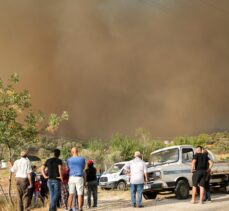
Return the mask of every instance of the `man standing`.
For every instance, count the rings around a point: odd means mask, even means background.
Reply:
[[[211,196],[210,187],[210,183],[211,173],[209,169],[206,174],[205,185],[204,197],[204,201],[209,202],[211,202]],[[203,149],[203,154],[208,157],[208,151],[207,149]],[[213,164],[214,164],[214,163],[212,160]]]
[[[71,149],[71,151],[72,157],[67,160],[67,164],[69,171],[69,196],[68,205],[70,209],[70,211],[72,210],[72,207],[73,197],[77,190],[78,200],[78,210],[81,211],[82,211],[83,202],[84,186],[84,180],[85,182],[84,174],[85,176],[84,172],[85,164],[86,162],[84,158],[80,156],[78,156],[78,151],[75,147]]]
[[[145,162],[141,159],[142,157],[140,152],[138,151],[136,151],[134,155],[135,158],[129,162],[124,166],[124,168],[130,175],[131,193],[131,198],[132,206],[135,207],[137,207],[136,206],[140,208],[143,207],[142,202],[142,195],[144,183],[148,181],[147,172],[147,168]],[[138,199],[136,204],[136,202],[136,193],[138,193]]]
[[[194,156],[192,163],[192,168],[193,176],[192,180],[193,180],[192,199],[191,203],[196,203],[196,193],[198,185],[200,186],[200,201],[201,205],[203,203],[204,193],[205,182],[207,174],[207,172],[210,172],[213,165],[213,163],[206,155],[202,153],[202,147],[200,146],[199,145],[196,149],[196,153]]]
[[[22,151],[21,154],[21,158],[15,161],[13,165],[12,164],[10,161],[11,171],[12,172],[16,173],[16,177],[17,197],[17,210],[20,211],[29,211],[30,209],[31,199],[29,195],[29,188],[32,188],[32,182],[31,175],[32,171],[31,164],[28,158],[27,157],[27,151]]]
[[[57,204],[60,194],[60,187],[61,183],[59,182],[63,181],[62,172],[62,161],[63,160],[59,159],[60,154],[60,150],[59,149],[55,149],[54,152],[54,157],[47,160],[43,166],[42,167],[42,174],[45,179],[48,179],[48,182],[47,182],[50,194],[50,200],[49,211],[56,211],[57,209]],[[45,174],[45,171],[46,167],[48,171],[48,175]]]

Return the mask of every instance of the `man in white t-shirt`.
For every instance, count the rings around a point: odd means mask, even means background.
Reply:
[[[130,174],[131,193],[131,198],[132,206],[135,207],[143,207],[142,202],[142,195],[144,183],[148,181],[147,172],[147,168],[145,162],[141,159],[142,157],[140,152],[138,151],[136,151],[134,155],[135,158],[127,163],[124,167],[124,170]],[[138,193],[138,199],[136,204],[136,202],[136,193]]]
[[[32,186],[31,174],[32,172],[31,164],[28,158],[27,157],[27,151],[22,151],[21,154],[21,158],[15,161],[13,165],[11,161],[10,164],[11,168],[11,172],[15,173],[16,175],[17,196],[17,211],[29,211],[30,209],[31,200],[29,194],[29,188],[33,187]]]

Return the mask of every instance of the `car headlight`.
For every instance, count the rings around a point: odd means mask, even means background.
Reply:
[[[161,177],[161,171],[156,171],[155,174],[156,177]]]

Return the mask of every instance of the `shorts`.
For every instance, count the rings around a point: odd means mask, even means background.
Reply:
[[[82,177],[70,176],[68,184],[69,186],[69,194],[75,194],[77,190],[77,195],[81,195],[82,197],[84,190],[84,178]]]
[[[205,187],[206,177],[206,171],[204,170],[197,170],[199,171],[195,171],[193,174],[192,181],[193,179],[193,186],[196,187],[197,187],[199,183],[199,186],[204,187]]]

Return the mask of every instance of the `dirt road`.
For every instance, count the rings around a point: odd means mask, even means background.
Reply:
[[[190,199],[188,200],[184,200],[180,201],[175,199],[176,198],[169,198],[161,200],[157,200],[147,201],[144,203],[146,207],[139,209],[133,208],[131,207],[121,208],[113,210],[114,211],[134,211],[138,210],[147,211],[183,211],[187,210],[194,211],[225,211],[229,210],[229,195],[221,194],[214,194],[212,197],[212,203],[200,204],[192,204],[190,203]]]
[[[145,211],[184,211],[188,210],[193,211],[225,211],[229,210],[229,195],[224,194],[220,193],[216,193],[212,194],[212,203],[198,204],[192,204],[190,203],[190,199],[186,200],[179,200],[175,199],[174,195],[166,196],[160,196],[155,200],[143,200],[144,208],[133,208],[130,206],[130,202],[129,197],[127,194],[123,195],[115,196],[101,200],[98,208],[93,210],[107,211],[105,210],[120,211],[134,211],[138,210]],[[92,210],[94,209],[89,209]]]

